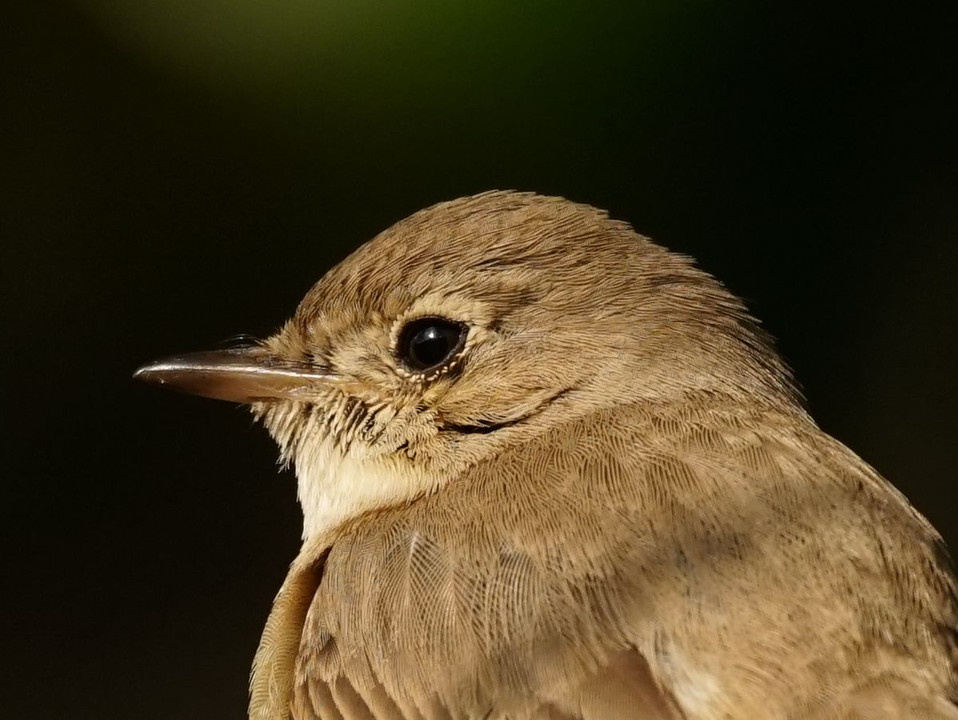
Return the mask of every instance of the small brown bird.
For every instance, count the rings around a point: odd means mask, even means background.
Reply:
[[[433,206],[387,229],[320,280],[279,333],[252,347],[173,358],[141,368],[137,377],[194,393],[251,405],[295,469],[304,517],[304,545],[275,601],[253,666],[250,715],[255,720],[719,720],[958,719],[958,599],[940,538],[903,496],[847,448],[820,430],[800,405],[788,371],[742,304],[713,278],[595,208],[531,194],[492,192]]]

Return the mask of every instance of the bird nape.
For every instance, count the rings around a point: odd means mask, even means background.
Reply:
[[[278,333],[254,346],[182,356],[142,367],[136,377],[193,393],[250,405],[295,470],[304,517],[303,545],[276,600],[254,662],[249,716],[255,720],[312,719],[709,720],[958,718],[957,590],[937,533],[890,484],[851,451],[819,429],[803,408],[786,366],[741,302],[688,258],[668,251],[595,208],[529,193],[490,192],[421,210],[383,232],[321,278]]]

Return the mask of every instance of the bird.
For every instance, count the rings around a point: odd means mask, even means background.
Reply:
[[[137,379],[248,406],[278,444],[280,461],[294,469],[303,517],[303,543],[273,604],[252,666],[250,720],[958,720],[958,587],[941,536],[896,488],[812,420],[788,368],[744,303],[686,256],[668,250],[595,207],[527,192],[491,191],[433,205],[393,224],[324,275],[274,335],[242,346],[170,357],[139,368]]]

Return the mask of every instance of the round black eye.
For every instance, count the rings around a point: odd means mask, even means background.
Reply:
[[[412,370],[423,371],[435,368],[450,360],[462,347],[467,333],[467,327],[461,323],[442,318],[430,317],[416,319],[405,326],[400,335],[397,351],[400,359]]]

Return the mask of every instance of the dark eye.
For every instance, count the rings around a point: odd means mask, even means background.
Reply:
[[[401,332],[397,350],[400,359],[412,370],[423,371],[435,368],[442,365],[452,358],[461,348],[468,330],[464,324],[439,317],[428,317],[414,320],[407,324]]]

